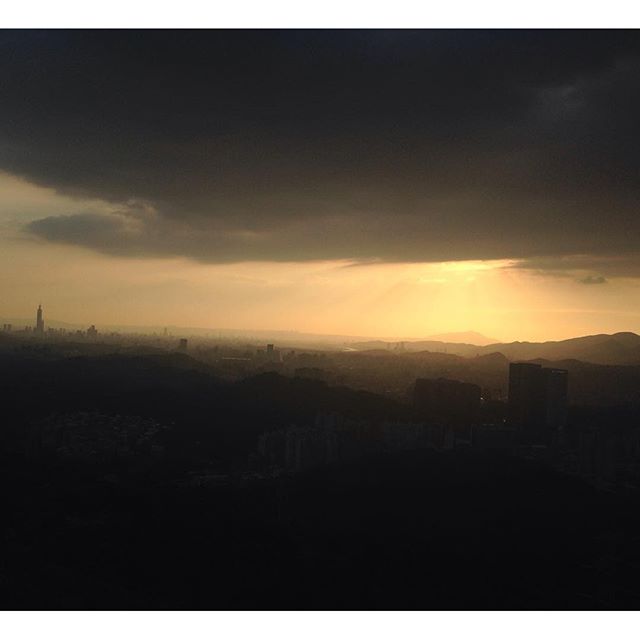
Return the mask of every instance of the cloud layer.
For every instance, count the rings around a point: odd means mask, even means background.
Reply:
[[[107,202],[108,210],[52,216],[31,222],[26,231],[47,241],[80,245],[109,254],[139,256],[182,256],[213,263],[253,260],[427,261],[513,258],[539,260],[539,256],[584,256],[595,265],[607,255],[624,255],[635,266],[635,241],[640,231],[640,156],[635,148],[640,132],[640,35],[636,32],[437,31],[81,32],[4,32],[0,37],[0,71],[3,81],[0,109],[0,169],[65,193]],[[608,274],[588,264],[584,284],[596,284]]]

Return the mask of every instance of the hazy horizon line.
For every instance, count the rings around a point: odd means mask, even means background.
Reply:
[[[100,325],[94,325],[100,330],[135,330],[131,333],[147,331],[161,331],[168,330],[205,332],[211,334],[216,332],[230,334],[225,336],[217,336],[227,338],[234,337],[234,333],[244,337],[278,335],[293,335],[303,337],[340,340],[347,339],[355,341],[377,341],[393,343],[406,342],[413,343],[417,342],[428,341],[457,344],[466,344],[483,347],[500,344],[523,343],[536,343],[541,344],[602,335],[614,336],[623,333],[629,333],[640,335],[633,331],[598,332],[545,340],[526,339],[502,340],[491,338],[478,331],[471,329],[462,331],[442,331],[432,334],[420,336],[394,336],[330,333],[320,333],[290,329],[281,329],[273,328],[267,329],[247,328],[182,326],[174,324],[151,324],[107,323]],[[449,336],[476,334],[486,340],[486,344],[479,344],[472,342],[459,342],[440,338]],[[46,326],[54,328],[63,328],[68,327],[79,328],[84,327],[87,323],[63,321],[55,319],[49,320],[45,319]],[[22,325],[31,326],[31,320],[24,318],[1,317],[3,323],[19,324],[14,329],[20,332]]]

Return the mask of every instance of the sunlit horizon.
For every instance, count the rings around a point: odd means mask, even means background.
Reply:
[[[5,174],[0,180],[0,245],[8,267],[0,271],[0,287],[3,302],[0,316],[7,318],[30,318],[39,302],[45,306],[47,317],[59,322],[130,326],[171,326],[248,331],[282,331],[359,337],[421,339],[435,334],[474,331],[501,342],[560,340],[582,335],[639,330],[640,278],[625,276],[589,281],[590,271],[579,269],[557,273],[526,268],[519,259],[446,261],[425,263],[342,260],[313,260],[302,262],[255,261],[209,264],[182,257],[133,257],[106,255],[86,248],[43,241],[24,233],[24,224],[43,215],[110,206],[106,203],[73,198]]]

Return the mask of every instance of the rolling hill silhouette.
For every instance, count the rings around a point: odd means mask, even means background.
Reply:
[[[404,342],[404,351],[415,352],[425,351],[450,354],[466,357],[471,357],[501,352],[510,361],[543,359],[553,361],[564,360],[578,360],[594,364],[613,365],[640,365],[640,335],[630,332],[621,332],[613,334],[601,334],[579,337],[558,341],[496,343],[482,346],[473,344],[437,341],[426,341]],[[397,349],[397,343],[377,341],[353,343],[353,347],[359,350],[383,350],[392,351]]]

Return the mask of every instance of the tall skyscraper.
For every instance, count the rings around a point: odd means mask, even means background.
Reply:
[[[36,333],[41,334],[45,333],[44,332],[44,328],[43,311],[41,305],[39,305],[37,310],[36,325]]]
[[[554,432],[557,434],[565,428],[567,413],[567,393],[568,371],[552,368],[544,368],[540,365],[532,363],[510,363],[508,413],[509,423],[517,429],[523,441],[541,443],[550,443]]]

